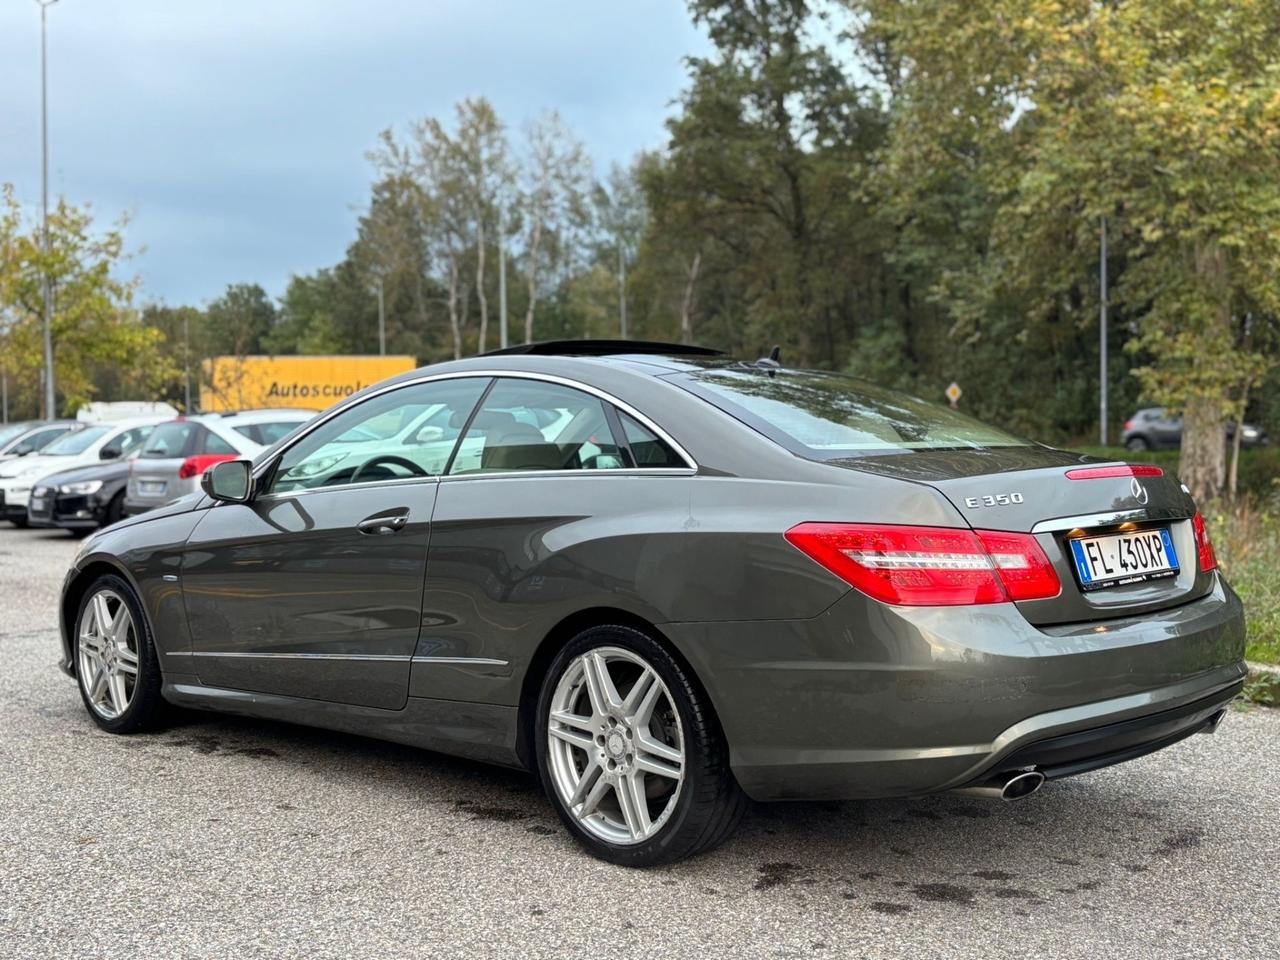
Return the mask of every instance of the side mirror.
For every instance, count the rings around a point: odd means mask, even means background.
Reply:
[[[242,503],[249,501],[252,481],[250,460],[231,460],[217,463],[204,472],[201,478],[202,489],[212,498],[219,501]]]
[[[101,449],[100,454],[100,459],[105,460],[111,460],[119,458],[122,452],[121,448],[107,446]]]

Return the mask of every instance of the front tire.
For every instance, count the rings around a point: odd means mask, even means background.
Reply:
[[[567,829],[592,855],[617,865],[643,867],[676,861],[714,847],[728,837],[740,820],[747,803],[729,768],[727,745],[709,701],[686,669],[662,645],[645,633],[623,625],[591,627],[570,641],[555,658],[544,681],[537,709],[536,744],[538,767],[543,786]]]
[[[94,582],[82,597],[77,614],[75,638],[76,676],[83,702],[91,718],[104,730],[118,734],[130,734],[154,728],[161,722],[164,704],[161,694],[161,675],[154,643],[141,606],[131,586],[118,575],[104,575]]]

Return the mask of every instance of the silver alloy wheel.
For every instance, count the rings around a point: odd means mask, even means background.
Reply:
[[[78,628],[78,675],[80,683],[93,710],[104,719],[115,719],[124,713],[132,699],[137,682],[139,657],[137,632],[128,607],[120,595],[108,588],[94,594],[82,612]]]
[[[551,698],[548,728],[549,765],[559,797],[581,826],[596,837],[614,844],[635,844],[654,836],[664,825],[677,804],[684,778],[685,763],[684,740],[678,711],[665,683],[645,660],[633,652],[619,647],[598,647],[583,653],[568,664]]]

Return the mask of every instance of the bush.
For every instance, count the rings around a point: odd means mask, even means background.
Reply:
[[[1280,663],[1280,558],[1280,497],[1274,495],[1265,501],[1243,498],[1230,508],[1212,504],[1204,511],[1222,570],[1245,603],[1248,629],[1246,655],[1247,659],[1267,663]]]

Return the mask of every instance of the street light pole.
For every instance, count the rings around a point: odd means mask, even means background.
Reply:
[[[1101,231],[1100,256],[1100,445],[1106,446],[1108,439],[1108,301],[1107,254],[1107,225],[1105,216],[1100,219]]]
[[[379,354],[385,356],[386,352],[384,287],[382,278],[379,276],[376,281],[378,312],[378,320]]]
[[[56,417],[52,335],[53,293],[48,261],[50,249],[48,219],[48,144],[47,121],[47,9],[58,0],[36,0],[41,9],[41,117],[42,139],[42,251],[45,260],[42,280],[43,294],[43,352],[44,356],[45,416],[50,419]]]

